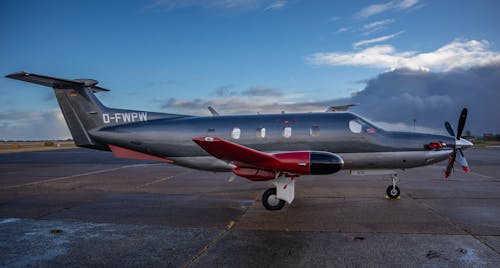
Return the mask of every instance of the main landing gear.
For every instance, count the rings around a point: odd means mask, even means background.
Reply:
[[[262,196],[262,203],[264,207],[268,210],[272,210],[273,211],[282,209],[286,203],[290,204],[294,199],[294,186],[295,182],[294,177],[281,176],[271,181],[275,186],[275,188],[270,188],[265,191]]]
[[[285,201],[283,200],[278,199],[277,194],[276,188],[269,188],[263,193],[262,198],[262,203],[264,207],[268,210],[279,210],[283,208],[285,204]]]
[[[399,180],[399,178],[397,174],[392,174],[392,185],[389,186],[386,190],[386,198],[389,199],[400,199],[400,192],[401,194],[399,187],[397,186],[396,185]]]

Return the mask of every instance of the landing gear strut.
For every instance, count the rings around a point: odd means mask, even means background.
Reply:
[[[397,174],[392,174],[392,185],[389,186],[386,190],[387,198],[390,199],[399,199],[400,197],[400,190],[398,186],[396,186],[396,185],[399,180],[399,178]]]
[[[269,188],[263,193],[262,198],[262,203],[264,207],[268,210],[279,210],[283,208],[285,204],[285,201],[277,198],[277,193],[276,188]]]

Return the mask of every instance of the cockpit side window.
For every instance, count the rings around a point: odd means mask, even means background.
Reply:
[[[362,129],[362,124],[359,123],[358,120],[350,120],[349,123],[349,128],[351,132],[356,133],[361,133]]]
[[[359,118],[357,118],[349,121],[349,128],[351,132],[356,133],[364,133],[373,134],[377,132],[377,128],[376,128],[370,124],[363,120]]]

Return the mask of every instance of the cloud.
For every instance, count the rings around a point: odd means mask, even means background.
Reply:
[[[281,0],[276,1],[266,0],[198,0],[156,0],[151,4],[147,8],[151,10],[170,11],[178,9],[189,8],[199,8],[199,7],[207,9],[238,10],[253,10],[258,9],[271,10],[275,10],[283,8],[287,3],[287,1]]]
[[[378,14],[388,11],[393,10],[403,10],[408,9],[415,6],[419,1],[420,0],[404,0],[398,1],[394,0],[394,1],[387,2],[380,4],[376,4],[368,6],[362,9],[353,16],[360,19],[364,19],[372,16]]]
[[[222,85],[224,86],[220,86],[214,89],[214,93],[218,96],[222,96],[233,95],[237,93],[233,91],[232,90],[233,86],[231,85]]]
[[[66,139],[71,137],[69,131],[62,114],[59,109],[49,109],[51,110],[39,111],[16,111],[0,112],[0,139],[7,140],[36,140],[59,139]]]
[[[163,109],[174,110],[181,113],[195,114],[200,115],[208,115],[209,113],[206,107],[211,106],[224,115],[232,114],[280,113],[282,111],[293,113],[296,112],[311,112],[324,111],[330,104],[326,101],[298,101],[294,100],[294,96],[288,96],[284,95],[279,98],[272,98],[268,96],[236,96],[216,98],[200,99],[183,99],[169,98],[162,106]]]
[[[355,48],[359,48],[358,47],[370,44],[382,42],[393,38],[405,32],[403,31],[402,31],[389,35],[387,35],[371,39],[363,40],[357,42],[353,44],[354,49]]]
[[[465,129],[477,134],[481,134],[487,132],[500,133],[500,122],[497,118],[500,93],[497,89],[500,84],[500,63],[479,67],[441,72],[428,72],[405,69],[401,69],[383,73],[368,81],[364,89],[351,97],[340,100],[335,100],[335,104],[356,103],[360,104],[355,108],[356,112],[373,120],[394,124],[393,128],[413,129],[413,119],[416,119],[416,126],[428,129],[433,129],[445,133],[444,122],[449,120],[456,129],[459,113],[463,107],[469,107],[469,115]]]
[[[286,6],[287,2],[288,1],[281,0],[279,1],[275,1],[268,5],[265,9],[266,10],[276,10],[281,9]]]
[[[262,88],[256,87],[254,88],[250,88],[241,92],[243,94],[241,95],[254,96],[282,96],[283,94],[280,90],[271,88]]]
[[[341,33],[349,31],[350,28],[346,27],[342,27],[340,28],[335,32],[340,33]]]
[[[425,53],[419,53],[414,51],[398,52],[392,45],[379,45],[367,48],[357,52],[329,52],[315,53],[306,58],[308,62],[315,65],[346,66],[362,66],[366,67],[390,69],[407,68],[417,70],[426,70],[445,71],[457,68],[467,68],[475,66],[481,66],[498,63],[500,62],[500,53],[489,50],[490,43],[485,40],[478,41],[474,40],[456,40],[434,51]]]
[[[378,27],[393,23],[395,21],[392,19],[387,19],[383,20],[375,21],[374,22],[363,25],[362,29],[369,30]]]
[[[456,127],[460,111],[464,107],[469,107],[469,116],[465,129],[477,134],[481,134],[487,132],[500,133],[500,122],[497,118],[500,93],[497,89],[500,84],[500,64],[440,72],[429,72],[406,69],[401,69],[385,72],[372,79],[368,80],[365,88],[348,98],[338,99],[315,100],[309,101],[297,96],[284,95],[278,98],[271,98],[267,96],[237,96],[203,99],[168,99],[161,108],[189,114],[210,115],[206,107],[213,106],[223,114],[237,114],[278,113],[283,110],[288,113],[303,112],[322,112],[332,105],[359,104],[352,110],[365,117],[385,129],[414,131],[413,120],[415,119],[415,131],[425,132],[445,133],[444,122],[449,121]]]
[[[366,36],[371,34],[382,30],[388,27],[386,26],[394,22],[394,20],[392,19],[384,19],[386,20],[381,20],[372,22],[367,24],[364,24],[361,28],[362,31],[365,31],[361,34],[365,36]]]

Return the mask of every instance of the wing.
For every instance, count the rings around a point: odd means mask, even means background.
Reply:
[[[302,174],[308,174],[309,172],[310,152],[305,151],[295,152],[289,152],[274,154],[270,154],[249,148],[220,138],[204,137],[194,138],[193,141],[210,154],[219,159],[231,162],[237,166],[241,170],[249,171],[249,169],[267,171],[291,173],[295,175]],[[236,173],[236,169],[232,171]]]
[[[232,162],[238,166],[255,166],[260,167],[278,164],[279,160],[270,154],[258,151],[220,138],[204,137],[194,138],[193,141],[210,154],[219,159]]]

